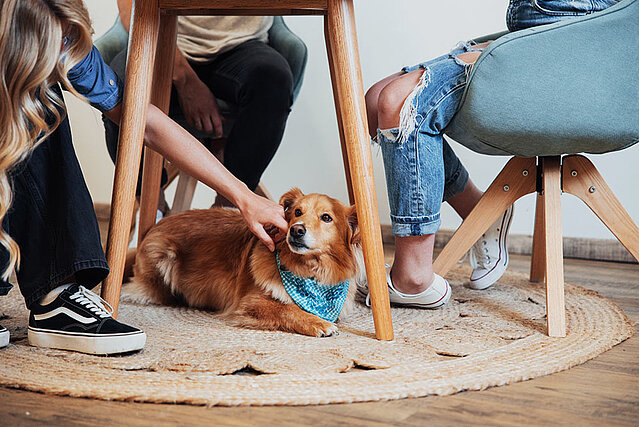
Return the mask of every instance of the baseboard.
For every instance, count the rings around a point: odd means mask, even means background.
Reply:
[[[604,239],[565,237],[563,239],[563,249],[565,258],[570,258],[631,263],[637,263],[630,253],[615,239]],[[532,236],[519,234],[510,234],[508,240],[508,247],[509,253],[513,254],[530,255],[532,251]],[[453,235],[455,230],[439,230],[436,236],[435,247],[440,249],[443,248]],[[382,235],[384,244],[394,244],[394,237],[392,234],[390,225],[382,225]]]

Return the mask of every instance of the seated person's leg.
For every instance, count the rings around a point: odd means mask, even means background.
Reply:
[[[224,164],[231,173],[241,180],[252,190],[256,188],[264,171],[273,157],[281,141],[292,103],[293,77],[288,63],[275,49],[255,39],[242,44],[231,50],[220,55],[210,64],[192,64],[193,68],[215,96],[237,106],[236,119],[228,138],[224,151]]]
[[[145,337],[142,331],[120,323],[112,319],[99,297],[89,291],[105,278],[109,272],[100,241],[100,234],[91,199],[73,148],[68,120],[65,119],[49,137],[37,147],[25,162],[17,166],[12,175],[14,198],[4,222],[5,229],[20,247],[21,261],[17,274],[19,288],[31,313],[29,321],[29,341],[33,345],[66,349],[90,353],[114,353],[141,349],[144,344]],[[3,247],[0,259],[5,261],[2,267],[7,266],[8,254]]]
[[[368,111],[377,111],[377,124],[380,129],[378,138],[383,150],[393,226],[393,231],[396,236],[396,255],[392,270],[392,283],[396,290],[412,295],[424,292],[438,282],[433,279],[432,258],[434,235],[439,226],[439,211],[442,200],[448,200],[461,216],[465,217],[475,205],[482,194],[468,178],[467,173],[452,150],[442,138],[443,131],[454,115],[461,99],[465,85],[468,68],[479,56],[480,52],[467,51],[467,47],[416,67],[406,69],[403,75],[380,82],[367,95]]]

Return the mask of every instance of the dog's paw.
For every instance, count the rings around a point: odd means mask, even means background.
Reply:
[[[315,329],[315,336],[319,338],[324,337],[328,337],[333,336],[338,334],[338,327],[334,324],[326,321],[322,321],[322,324],[317,326]]]

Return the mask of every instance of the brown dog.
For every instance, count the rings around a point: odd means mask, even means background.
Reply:
[[[238,325],[259,329],[288,331],[316,337],[329,336],[338,331],[335,325],[303,310],[296,305],[284,288],[275,257],[251,232],[237,210],[215,208],[207,210],[193,210],[166,218],[149,231],[135,255],[133,283],[126,290],[144,296],[146,300],[162,304],[184,304],[193,307],[217,310]],[[282,267],[299,276],[316,278],[321,284],[335,284],[349,279],[348,293],[340,317],[352,308],[357,282],[363,279],[364,270],[355,209],[325,195],[315,194],[305,195],[296,187],[281,197],[280,203],[284,208],[289,227],[285,240],[277,244]],[[129,267],[133,260],[131,255],[128,260]]]

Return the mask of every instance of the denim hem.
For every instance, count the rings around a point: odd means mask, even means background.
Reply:
[[[91,289],[98,285],[103,280],[107,277],[110,271],[108,264],[102,259],[94,259],[75,262],[67,269],[54,275],[44,284],[32,286],[37,289],[29,295],[24,295],[25,303],[28,308],[34,303],[40,300],[45,295],[60,285],[61,282],[71,276],[85,270],[97,269],[98,270],[104,270],[98,273],[96,279],[81,284],[87,288]]]
[[[430,221],[409,223],[404,223],[396,222],[395,218],[391,218],[392,222],[392,233],[397,237],[401,237],[418,236],[434,234],[440,229],[441,221],[438,214],[436,219]]]
[[[445,181],[443,200],[446,201],[450,199],[460,193],[464,191],[468,182],[469,178],[469,174],[465,167],[459,162],[458,168],[452,175],[449,180]]]

